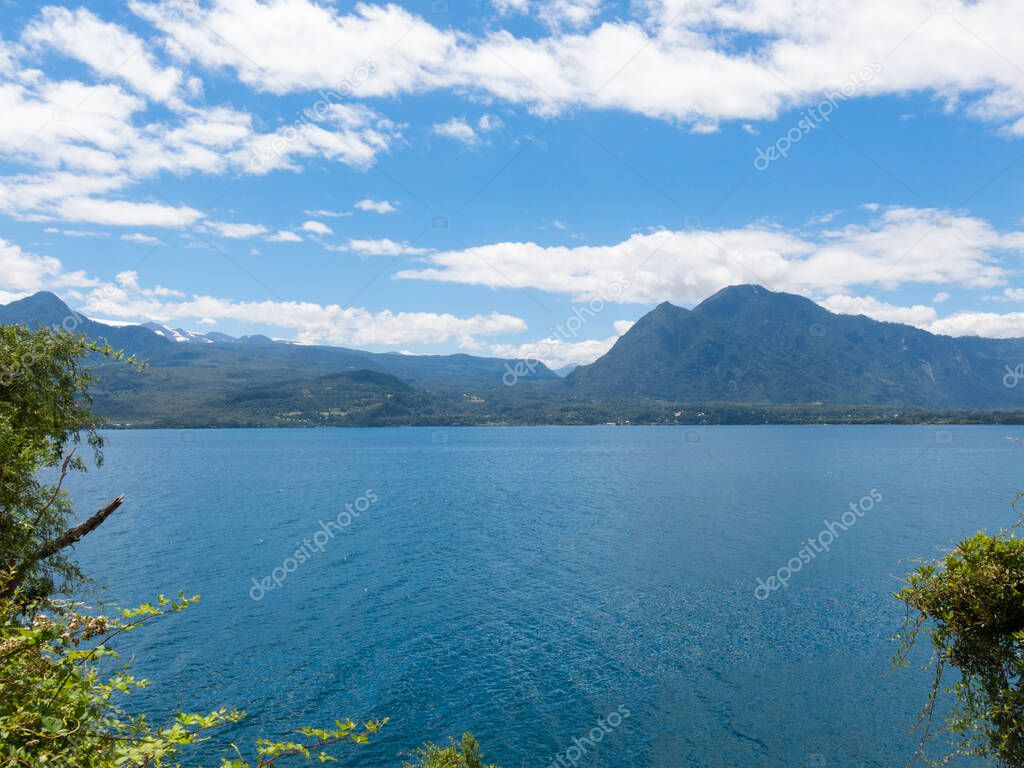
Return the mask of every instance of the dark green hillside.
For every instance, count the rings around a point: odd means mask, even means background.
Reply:
[[[181,427],[224,426],[331,426],[654,423],[661,424],[977,421],[1018,421],[1024,398],[1024,386],[1005,387],[1004,376],[1024,361],[1024,340],[940,337],[909,326],[832,313],[807,299],[751,285],[726,288],[690,310],[663,303],[640,319],[604,357],[561,378],[542,365],[512,386],[503,386],[502,377],[517,361],[463,355],[418,356],[276,342],[265,337],[234,337],[149,326],[110,326],[74,313],[55,295],[42,293],[0,308],[0,322],[69,327],[138,355],[149,364],[143,372],[96,358],[92,365],[99,378],[93,389],[97,411],[117,425]]]
[[[575,396],[596,400],[641,398],[691,402],[836,403],[885,404],[931,408],[1016,408],[1024,405],[1024,387],[1008,388],[1003,385],[1006,364],[1012,368],[1024,360],[1024,339],[1002,340],[937,336],[911,326],[879,322],[866,317],[834,314],[803,297],[768,291],[760,286],[744,285],[724,289],[689,311],[664,302],[637,322],[604,357],[569,374],[567,381]]]

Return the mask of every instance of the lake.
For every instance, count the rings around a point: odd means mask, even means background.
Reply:
[[[1011,499],[1024,485],[1024,427],[641,427],[146,431],[110,431],[104,468],[74,479],[70,488],[83,514],[124,492],[126,506],[76,549],[81,565],[105,588],[103,599],[125,606],[181,589],[203,594],[199,605],[130,636],[136,673],[154,682],[132,700],[161,721],[178,707],[206,710],[226,706],[248,710],[246,722],[223,732],[199,754],[209,767],[229,740],[247,746],[259,735],[283,739],[294,724],[330,725],[337,717],[392,719],[371,745],[339,751],[343,765],[400,766],[402,754],[423,741],[472,730],[502,768],[563,766],[898,767],[907,764],[918,738],[913,726],[929,686],[922,652],[914,669],[892,671],[890,662],[903,610],[890,596],[916,557],[932,558],[967,534],[1012,523]]]

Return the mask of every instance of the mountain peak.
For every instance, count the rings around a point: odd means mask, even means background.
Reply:
[[[17,302],[11,302],[11,304],[19,304],[23,306],[32,306],[40,308],[46,308],[55,309],[65,313],[70,313],[71,309],[60,297],[53,293],[48,291],[40,291]]]
[[[724,287],[701,302],[694,308],[707,307],[722,303],[735,304],[745,303],[771,295],[778,295],[758,284],[738,284]]]
[[[47,291],[42,291],[3,306],[0,312],[0,322],[7,323],[23,322],[33,326],[58,325],[63,323],[65,319],[75,315],[70,307],[56,295]]]
[[[656,317],[663,316],[674,317],[680,314],[688,314],[690,310],[673,304],[668,301],[664,301],[659,304],[644,317],[648,317],[652,316]]]
[[[794,294],[771,291],[760,285],[754,284],[741,284],[723,288],[696,306],[693,311],[719,320],[744,317],[748,319],[769,316],[778,319],[785,318],[792,319],[797,318],[810,322],[822,322],[830,313],[808,298]]]

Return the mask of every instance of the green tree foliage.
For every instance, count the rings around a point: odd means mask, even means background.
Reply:
[[[69,593],[84,577],[64,553],[67,547],[99,527],[121,504],[121,496],[79,525],[68,527],[74,511],[63,486],[69,473],[87,468],[78,451],[84,439],[97,463],[102,461],[102,440],[95,430],[101,425],[90,410],[88,357],[95,355],[125,359],[108,347],[62,331],[0,326],[0,768],[172,768],[183,748],[202,742],[210,729],[240,720],[245,713],[226,709],[206,714],[179,713],[160,725],[126,711],[119,699],[148,682],[132,675],[127,665],[105,674],[118,655],[115,645],[144,624],[190,606],[198,597],[171,599],[162,597],[112,618],[93,614],[82,605],[56,596]],[[292,758],[313,762],[331,761],[328,748],[342,743],[362,744],[385,723],[380,720],[357,724],[346,719],[329,728],[300,728],[293,740],[259,740],[248,755],[237,749],[220,763],[221,768],[266,768]]]
[[[171,768],[183,748],[203,742],[211,729],[243,719],[245,712],[223,709],[207,714],[178,713],[166,724],[151,723],[146,717],[128,714],[117,702],[117,697],[146,686],[148,681],[134,677],[126,665],[105,678],[98,673],[99,660],[118,657],[112,641],[154,619],[183,610],[199,598],[180,595],[175,601],[163,596],[113,618],[84,614],[79,607],[62,601],[43,601],[29,620],[21,620],[11,601],[0,601],[0,759],[2,768]],[[295,740],[277,741],[259,740],[249,757],[237,749],[232,757],[221,760],[221,768],[264,768],[284,758],[294,757],[321,763],[331,759],[327,748],[340,743],[362,744],[385,723],[373,720],[360,726],[351,721],[340,721],[328,729],[300,728]]]
[[[476,738],[471,733],[467,732],[462,735],[461,743],[457,743],[452,740],[449,746],[443,748],[429,742],[416,750],[411,755],[413,762],[406,762],[403,768],[499,768],[492,764],[485,764]]]
[[[6,574],[7,597],[17,587],[24,598],[49,594],[57,585],[69,588],[82,578],[77,568],[59,551],[43,557],[46,548],[64,532],[73,509],[62,485],[69,472],[86,470],[86,462],[77,449],[84,438],[97,464],[102,462],[102,438],[95,432],[99,422],[90,409],[88,389],[93,377],[84,363],[88,355],[102,355],[120,360],[125,357],[107,346],[64,331],[48,329],[32,331],[20,326],[1,326],[0,331],[0,573]],[[57,478],[48,484],[40,476],[46,470]]]
[[[936,704],[942,690],[952,695],[952,708],[945,725],[954,740],[954,753],[994,758],[1002,765],[1017,768],[1024,765],[1024,615],[1024,540],[1012,529],[992,536],[981,532],[962,541],[939,561],[923,565],[910,575],[896,597],[906,605],[907,613],[896,662],[905,663],[907,655],[922,631],[926,631],[933,648],[933,685],[924,713],[925,729],[921,747],[923,753]],[[944,674],[950,666],[958,675],[956,681],[944,687]]]

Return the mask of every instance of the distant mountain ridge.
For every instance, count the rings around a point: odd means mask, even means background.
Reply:
[[[576,396],[594,399],[646,399],[694,402],[887,404],[936,408],[996,408],[1024,406],[1024,388],[1004,386],[1005,371],[1024,361],[1024,339],[993,339],[938,336],[910,326],[873,320],[864,316],[834,314],[805,297],[770,291],[756,284],[726,287],[690,310],[664,302],[639,320],[603,357],[570,373],[565,380]]]
[[[303,345],[276,341],[260,334],[235,338],[221,333],[202,334],[151,323],[140,325],[110,325],[94,321],[73,310],[57,296],[48,292],[40,292],[0,307],[0,324],[60,327],[109,341],[115,347],[145,358],[151,369],[164,369],[160,375],[168,379],[182,378],[182,388],[190,385],[189,377],[182,374],[187,369],[221,370],[225,381],[249,381],[263,385],[354,370],[369,370],[390,374],[416,386],[433,388],[500,384],[507,365],[515,367],[517,361],[460,354],[444,355],[404,355],[392,353],[377,353],[332,346]],[[530,377],[539,380],[557,380],[557,376],[541,363]]]
[[[179,328],[175,329],[153,322],[147,322],[140,325],[144,328],[150,330],[156,334],[176,343],[193,343],[252,344],[264,345],[278,343],[264,335],[247,335],[240,337],[233,337],[227,334],[218,332],[200,333]]]
[[[953,411],[988,412],[997,420],[1024,418],[1024,386],[1018,387],[1015,373],[1024,362],[1024,339],[955,338],[935,335],[913,327],[856,316],[834,314],[806,298],[751,285],[728,286],[690,310],[664,302],[642,317],[598,360],[559,375],[542,365],[510,387],[503,378],[519,361],[459,354],[418,356],[279,342],[263,336],[232,337],[221,333],[198,333],[155,324],[115,326],[97,322],[72,310],[54,294],[40,293],[0,307],[0,324],[50,325],[100,338],[147,361],[145,372],[97,359],[96,408],[114,423],[135,426],[270,426],[541,423],[727,423],[925,420]],[[934,414],[915,417],[907,409]]]

